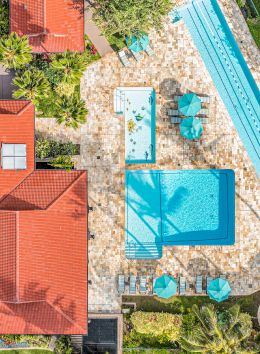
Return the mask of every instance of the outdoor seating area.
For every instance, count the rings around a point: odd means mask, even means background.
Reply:
[[[155,55],[154,51],[150,44],[149,38],[147,34],[143,34],[140,38],[135,37],[137,36],[133,36],[130,38],[126,37],[126,40],[127,48],[119,51],[118,54],[123,66],[128,67],[131,63],[130,61],[132,57],[133,58],[138,62],[142,60],[144,57],[143,53],[151,57],[151,56]]]
[[[209,275],[205,276],[201,275],[197,275],[191,283],[187,281],[186,277],[180,275],[171,276],[173,275],[164,274],[159,277],[152,275],[144,274],[136,275],[132,274],[128,275],[120,274],[117,279],[118,295],[143,295],[156,296],[164,298],[168,298],[172,296],[191,296],[198,295],[204,296],[208,295],[210,298],[219,302],[226,300],[232,291],[228,281],[224,275],[220,275],[214,278]]]

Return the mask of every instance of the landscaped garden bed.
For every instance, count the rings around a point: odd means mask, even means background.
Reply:
[[[240,8],[245,18],[250,31],[258,47],[260,48],[260,0],[236,0],[238,5]]]
[[[136,310],[129,314],[124,314],[124,344],[125,352],[140,353],[145,352],[145,348],[157,350],[161,354],[174,352],[179,353],[189,353],[194,351],[187,351],[188,346],[191,350],[193,344],[196,343],[197,349],[200,344],[200,338],[196,338],[196,332],[200,323],[198,320],[199,316],[199,311],[203,311],[209,306],[210,312],[210,316],[216,317],[220,330],[226,330],[228,326],[227,319],[231,318],[231,323],[238,321],[239,315],[241,320],[241,332],[245,331],[248,341],[246,342],[240,342],[243,348],[255,350],[251,353],[257,352],[259,348],[260,338],[258,333],[259,327],[256,320],[256,316],[260,298],[260,292],[247,296],[231,297],[226,301],[219,304],[211,300],[206,296],[175,296],[167,300],[152,296],[123,296],[123,303],[136,303]],[[194,335],[194,343],[189,343],[191,334]],[[239,347],[229,352],[235,354]],[[220,353],[221,352],[209,351],[205,353]],[[214,341],[215,331],[210,339]],[[213,311],[210,306],[214,306],[215,310]],[[202,316],[209,316],[205,312]],[[169,319],[168,316],[173,316],[173,319]],[[237,314],[240,307],[240,315]],[[234,328],[238,331],[238,326]],[[183,343],[183,338],[187,339]],[[129,350],[133,347],[133,351]],[[237,332],[232,335],[237,335]]]

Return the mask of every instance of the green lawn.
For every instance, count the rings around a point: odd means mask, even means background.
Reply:
[[[0,350],[4,352],[2,353],[15,354],[47,354],[54,353],[53,351],[44,349],[12,349],[10,350]]]
[[[210,300],[208,296],[176,296],[166,300],[153,296],[123,296],[123,302],[132,302],[136,303],[137,309],[142,311],[149,312],[166,312],[180,314],[184,314],[189,312],[193,304],[196,304],[200,306],[207,303],[212,303],[216,306],[220,308],[228,308],[237,303],[241,305],[241,311],[249,313],[252,317],[256,317],[257,313],[258,306],[260,305],[260,290],[258,292],[252,295],[246,296],[234,297],[230,297],[230,299],[219,304],[212,300]]]

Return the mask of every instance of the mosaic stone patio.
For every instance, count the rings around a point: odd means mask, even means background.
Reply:
[[[138,63],[131,59],[131,67],[123,68],[116,54],[109,54],[89,67],[85,73],[82,83],[82,96],[86,101],[89,111],[88,121],[77,132],[57,126],[53,120],[37,119],[36,129],[47,136],[54,136],[74,141],[81,144],[81,155],[77,160],[77,168],[88,170],[89,182],[89,203],[94,209],[89,215],[89,231],[95,234],[95,239],[89,241],[89,279],[93,282],[89,287],[89,312],[107,311],[120,312],[121,299],[117,294],[117,274],[146,274],[159,275],[166,271],[176,276],[183,275],[192,283],[197,273],[216,275],[225,274],[230,281],[234,294],[248,294],[260,288],[260,249],[259,241],[260,185],[259,180],[226,110],[198,53],[184,24],[180,23],[174,26],[167,20],[161,34],[153,33],[149,36],[156,55],[151,58],[146,56]],[[234,246],[214,247],[165,247],[162,259],[154,261],[128,261],[124,255],[124,169],[150,169],[185,169],[230,168],[236,171],[236,242]],[[157,100],[157,162],[153,165],[124,165],[124,121],[122,116],[116,116],[113,111],[113,90],[119,86],[152,86],[156,90]],[[191,91],[211,97],[209,121],[202,137],[198,142],[191,142],[181,138],[177,125],[172,124],[166,114],[167,108],[171,107],[173,95]],[[260,83],[259,62],[259,53],[235,2],[222,0],[221,5],[256,80]]]

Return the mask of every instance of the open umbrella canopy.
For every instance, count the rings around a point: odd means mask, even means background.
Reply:
[[[194,93],[190,93],[183,95],[179,100],[178,105],[179,111],[181,111],[184,115],[189,116],[194,116],[198,113],[201,108],[201,101],[198,96]]]
[[[155,280],[154,289],[154,290],[158,297],[159,297],[167,299],[176,294],[177,288],[177,283],[173,276],[163,275]]]
[[[133,35],[130,37],[127,36],[126,39],[126,43],[129,49],[135,52],[139,52],[146,49],[149,43],[149,38],[147,34],[144,33],[139,37]]]
[[[225,300],[228,298],[231,291],[232,290],[227,280],[226,279],[218,278],[216,279],[211,281],[207,290],[209,297],[214,300],[218,302],[220,302]]]
[[[183,119],[180,125],[180,132],[182,136],[190,140],[197,139],[200,137],[203,131],[203,127],[201,121],[197,118],[193,117],[189,117],[184,119]]]

